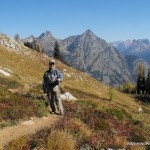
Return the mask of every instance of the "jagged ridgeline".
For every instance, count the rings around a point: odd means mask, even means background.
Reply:
[[[68,63],[71,66],[75,68],[85,72],[89,74],[93,77],[109,85],[115,85],[123,83],[127,80],[131,80],[133,81],[127,68],[127,65],[125,60],[124,57],[119,54],[116,49],[107,43],[103,40],[97,37],[92,31],[88,30],[86,32],[80,35],[74,36],[69,37],[63,40],[58,40],[58,45],[59,43],[61,53],[63,56],[64,61]],[[42,46],[46,53],[51,54],[53,53],[54,45],[54,44],[56,40],[52,35],[50,32],[46,32],[41,35],[41,36],[37,38],[37,40]]]
[[[143,61],[148,69],[149,65],[145,60],[142,60],[138,57],[134,58],[135,59],[130,59],[131,57],[121,54],[113,45],[108,43],[104,40],[98,37],[90,30],[86,30],[83,34],[79,35],[71,36],[65,39],[61,40],[54,37],[53,36],[50,31],[45,31],[47,32],[41,34],[37,39],[36,37],[36,41],[41,44],[46,54],[53,56],[54,46],[55,42],[57,41],[59,45],[61,55],[63,58],[64,62],[65,62],[71,66],[88,74],[98,80],[108,85],[115,86],[113,87],[123,84],[127,81],[129,81],[135,84],[137,79],[137,67],[140,62]],[[27,41],[31,41],[31,39],[35,40],[33,36],[23,40]]]

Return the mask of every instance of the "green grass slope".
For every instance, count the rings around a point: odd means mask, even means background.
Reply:
[[[127,142],[143,142],[150,141],[149,136],[150,138],[150,105],[138,101],[132,97],[117,91],[92,78],[88,75],[70,67],[57,60],[56,62],[57,67],[63,74],[64,80],[61,84],[61,93],[69,92],[79,100],[71,101],[64,100],[63,103],[65,110],[64,118],[52,129],[45,129],[36,134],[24,139],[18,139],[18,141],[13,141],[8,147],[8,149],[20,149],[21,146],[29,150],[29,147],[41,148],[50,150],[59,149],[79,149],[84,147],[96,149],[111,147],[112,148],[127,148],[130,144]],[[22,51],[18,54],[10,48],[4,46],[0,46],[0,69],[10,74],[10,76],[6,76],[4,73],[0,72],[0,127],[2,128],[16,124],[20,120],[24,120],[34,116],[42,117],[48,114],[42,95],[42,87],[41,85],[43,74],[48,68],[49,57],[43,54],[22,47]],[[146,146],[134,145],[129,147],[135,149],[147,148]],[[142,112],[138,111],[139,107],[142,107]],[[30,94],[30,98],[26,96]],[[16,147],[15,143],[17,143],[18,147]]]

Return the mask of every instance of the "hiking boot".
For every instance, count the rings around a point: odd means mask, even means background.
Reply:
[[[64,115],[64,113],[62,112],[60,112],[59,115]]]
[[[56,114],[56,112],[51,112],[51,114]]]

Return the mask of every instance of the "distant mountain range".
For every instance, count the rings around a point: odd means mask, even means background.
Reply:
[[[127,62],[130,70],[131,75],[133,76],[134,80],[136,80],[136,75],[137,77],[136,71],[139,63],[143,63],[145,67],[145,73],[147,76],[148,69],[150,66],[150,41],[147,39],[140,39],[136,40],[133,40],[121,41],[110,43],[115,47],[116,47],[118,51],[124,55],[125,55],[126,59]]]
[[[147,39],[140,39],[136,40],[129,40],[121,42],[117,42],[111,43],[114,47],[116,47],[118,51],[125,55],[133,55],[143,59],[150,63],[150,41]]]
[[[23,40],[23,42],[26,41],[32,42],[34,40],[41,44],[47,54],[52,56],[54,49],[54,44],[57,40],[60,50],[64,60],[71,66],[88,74],[98,80],[108,85],[115,86],[120,85],[118,84],[123,84],[127,81],[131,81],[132,83],[136,83],[137,73],[137,68],[139,63],[144,63],[146,69],[149,68],[148,57],[142,57],[150,51],[150,47],[148,46],[149,42],[148,40],[137,40],[122,42],[121,41],[112,43],[108,43],[104,40],[98,37],[90,30],[86,30],[85,32],[80,35],[71,36],[65,39],[61,40],[52,36],[51,32],[47,31],[36,38],[33,35]],[[136,50],[133,49],[136,48]]]

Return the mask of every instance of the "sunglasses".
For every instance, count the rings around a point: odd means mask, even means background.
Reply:
[[[55,63],[51,63],[49,64],[50,66],[55,65]]]

